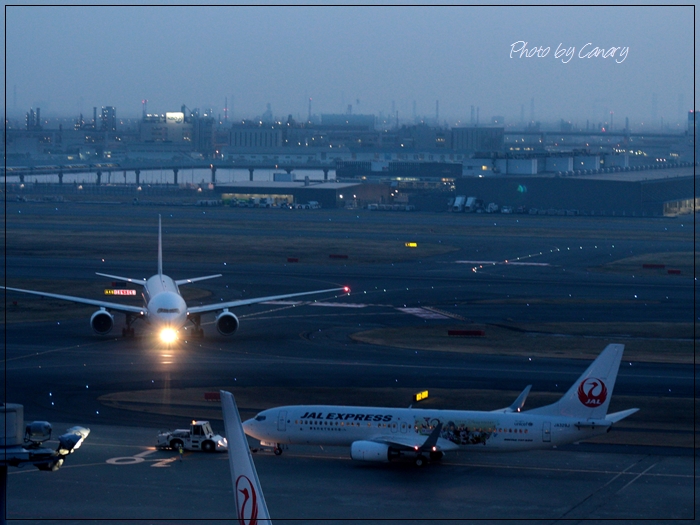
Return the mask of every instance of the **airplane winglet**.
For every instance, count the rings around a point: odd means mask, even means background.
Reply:
[[[527,397],[532,386],[533,385],[527,385],[525,388],[509,408],[514,412],[520,412],[524,405]]]
[[[229,392],[220,389],[220,395],[228,444],[229,463],[239,523],[266,525],[272,525],[263,493],[242,425],[240,417],[233,395]]]
[[[517,412],[521,411],[532,386],[533,385],[527,385],[525,388],[512,404],[508,407],[500,409],[494,410],[492,412],[506,413]]]

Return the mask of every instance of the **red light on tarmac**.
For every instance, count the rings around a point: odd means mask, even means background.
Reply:
[[[349,293],[350,291],[350,287],[348,286],[344,286],[343,289],[345,293]]]

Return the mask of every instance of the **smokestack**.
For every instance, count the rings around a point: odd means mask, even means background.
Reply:
[[[535,119],[535,113],[534,98],[535,97],[531,98],[530,117],[530,119],[533,123]]]
[[[309,97],[308,106],[308,117],[307,121],[309,122],[311,121],[312,111],[312,99],[313,98]]]
[[[475,122],[475,106],[471,104],[471,108],[470,123],[473,125]]]
[[[97,129],[96,120],[96,112],[97,108],[95,107],[93,107],[93,129]]]

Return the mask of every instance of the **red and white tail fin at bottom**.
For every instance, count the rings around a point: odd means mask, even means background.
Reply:
[[[272,525],[270,517],[250,451],[233,395],[229,392],[221,390],[220,394],[224,418],[225,431],[228,443],[229,462],[237,511],[238,524],[243,525]]]

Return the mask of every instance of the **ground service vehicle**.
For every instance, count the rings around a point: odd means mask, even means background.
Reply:
[[[466,196],[462,195],[460,195],[456,197],[454,202],[452,206],[452,211],[455,212],[463,212],[464,210],[464,205],[466,200]]]
[[[201,450],[206,452],[225,451],[229,448],[226,438],[213,432],[209,421],[203,421],[193,420],[189,429],[179,429],[172,431],[163,431],[158,434],[157,449],[168,449],[177,450],[181,447],[185,450]]]

